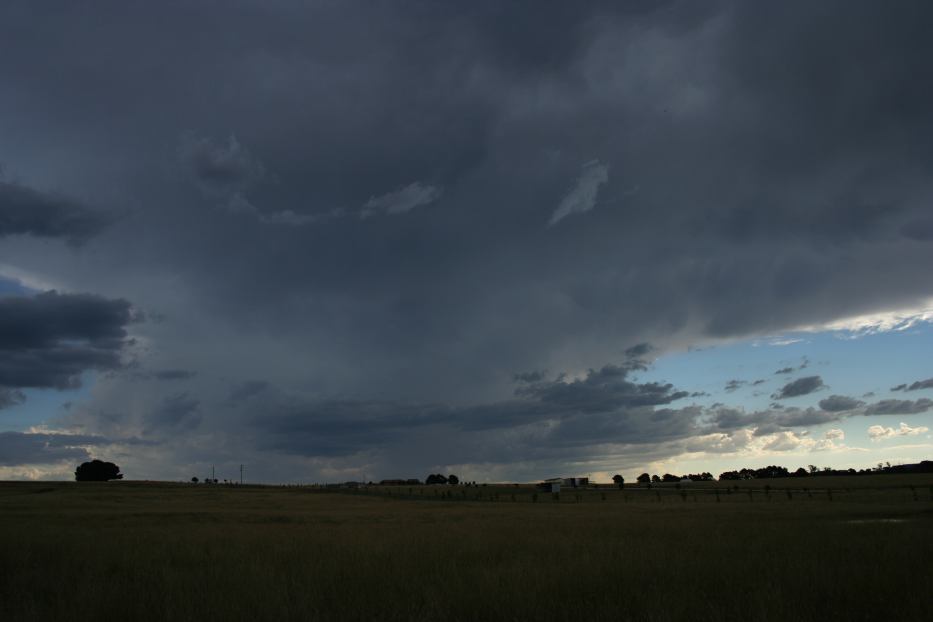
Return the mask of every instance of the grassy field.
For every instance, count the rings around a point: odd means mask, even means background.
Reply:
[[[450,499],[432,487],[330,492],[299,488],[201,486],[125,482],[101,484],[51,483],[0,483],[0,620],[174,620],[868,620],[933,620],[933,476],[882,476],[858,478],[808,478],[788,492],[777,485],[725,493],[726,485],[681,489],[564,491],[558,500],[527,488],[485,487],[455,490]]]

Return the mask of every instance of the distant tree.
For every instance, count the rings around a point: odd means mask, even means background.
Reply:
[[[446,484],[448,480],[444,475],[440,474],[430,474],[426,479],[426,484],[430,485],[435,484]]]
[[[801,467],[797,469],[797,470],[793,472],[793,476],[796,477],[805,477],[809,475],[808,471],[802,467]]]
[[[447,477],[447,484],[455,486],[459,484],[459,479],[456,475],[452,474]]]
[[[642,484],[646,483],[650,483],[651,479],[650,475],[647,473],[643,473],[637,477],[636,480],[638,483]]]
[[[729,471],[721,473],[719,477],[719,481],[726,481],[737,480],[741,479],[740,475],[738,471],[732,470],[734,471]]]
[[[624,477],[618,474],[615,474],[612,479],[613,481],[620,489],[624,487]]]
[[[681,478],[669,473],[666,473],[662,476],[661,481],[666,482],[679,482]]]
[[[199,478],[195,476],[193,477],[192,477],[190,481],[195,484],[199,482]]]
[[[755,479],[764,479],[788,477],[790,474],[787,468],[785,467],[774,465],[770,465],[753,471]]]
[[[652,475],[651,480],[651,482],[656,483],[660,483],[661,479],[658,475],[654,474],[656,475]]]
[[[811,474],[815,473],[819,470],[817,466],[813,465],[808,465],[808,470]]]
[[[120,469],[116,464],[95,459],[89,462],[85,462],[78,466],[75,472],[75,477],[76,481],[106,481],[119,479],[123,479],[123,474],[119,473]]]

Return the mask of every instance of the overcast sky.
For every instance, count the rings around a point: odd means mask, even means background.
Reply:
[[[0,478],[63,478],[89,456],[116,461],[131,479],[187,479],[210,471],[233,478],[242,462],[251,481],[300,482],[416,477],[443,470],[476,480],[534,480],[557,475],[713,471],[763,464],[857,466],[933,458],[933,271],[933,47],[930,2],[485,2],[228,2],[3,2],[0,13]]]

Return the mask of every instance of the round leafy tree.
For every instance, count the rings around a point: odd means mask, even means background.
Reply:
[[[78,466],[75,472],[75,477],[76,481],[106,481],[124,478],[123,474],[119,472],[120,468],[116,464],[95,459],[89,462],[85,462]]]

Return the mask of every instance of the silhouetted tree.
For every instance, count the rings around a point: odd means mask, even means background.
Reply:
[[[667,473],[662,476],[661,481],[670,483],[671,482],[679,482],[680,478],[672,474],[668,473]]]
[[[199,482],[199,478],[195,476],[193,477],[192,477],[190,481],[193,483],[197,483]]]
[[[801,467],[794,471],[792,476],[797,477],[804,477],[809,475],[808,471],[802,467]]]
[[[618,474],[615,474],[612,479],[613,481],[620,489],[624,487],[624,477]]]
[[[651,478],[651,482],[656,483],[660,483],[661,479],[659,476],[655,474]]]
[[[770,465],[765,467],[754,470],[754,477],[758,479],[781,478],[790,476],[789,470],[785,467],[774,465]]]
[[[456,475],[452,474],[448,476],[447,480],[447,484],[455,486],[459,484],[459,479]]]
[[[78,466],[75,472],[75,477],[76,481],[106,481],[124,478],[116,464],[95,459],[89,462],[85,462]]]
[[[641,484],[648,483],[650,483],[651,479],[650,475],[647,473],[642,473],[642,474],[638,476],[636,481]]]
[[[445,484],[448,482],[448,478],[441,474],[431,474],[426,478],[425,483],[429,485],[436,484]]]

